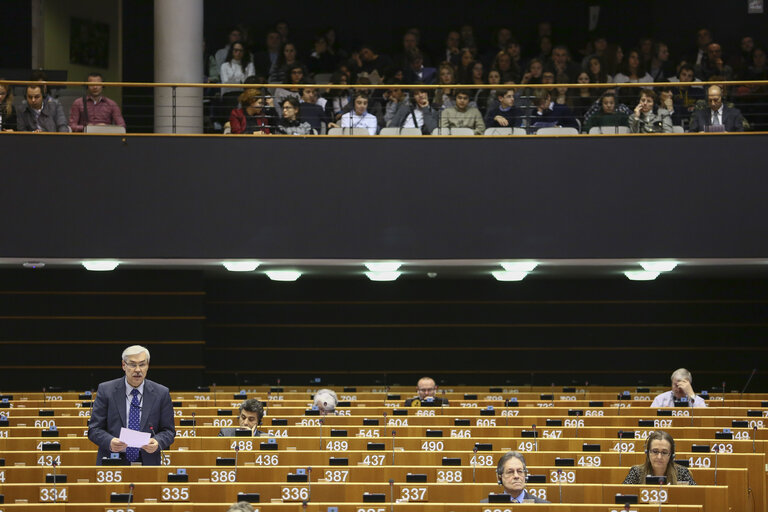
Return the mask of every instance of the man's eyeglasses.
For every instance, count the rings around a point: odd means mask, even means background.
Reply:
[[[135,362],[125,362],[126,366],[132,369],[140,368],[143,369],[147,368],[148,364],[149,363],[145,361],[137,363]]]

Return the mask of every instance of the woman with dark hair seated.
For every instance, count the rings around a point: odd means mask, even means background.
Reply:
[[[607,91],[600,97],[600,110],[596,113],[584,119],[583,131],[588,134],[592,127],[613,127],[624,126],[628,127],[628,116],[627,114],[617,110],[617,102],[615,93],[611,91]],[[604,133],[601,128],[600,133]]]
[[[623,484],[645,485],[646,476],[652,476],[665,477],[665,483],[674,485],[686,483],[690,485],[696,485],[688,469],[674,462],[675,448],[675,442],[671,435],[663,431],[654,431],[648,437],[646,443],[646,460],[644,464],[636,465],[631,468]]]
[[[240,95],[239,99],[241,107],[232,110],[229,119],[232,134],[270,134],[276,113],[269,107],[265,107],[264,95],[262,89],[252,88],[248,88]]]
[[[311,135],[313,132],[311,126],[308,122],[304,122],[299,119],[299,100],[293,97],[286,97],[281,104],[283,117],[278,122],[279,133],[290,135]]]

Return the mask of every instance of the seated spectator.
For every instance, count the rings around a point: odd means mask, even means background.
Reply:
[[[641,63],[639,53],[637,50],[631,50],[628,55],[626,63],[621,69],[622,70],[613,77],[613,81],[617,83],[649,83],[653,81],[651,75],[647,73]]]
[[[587,72],[582,71],[577,78],[577,82],[583,86],[574,91],[573,88],[570,98],[570,107],[577,118],[583,118],[587,110],[593,103],[596,97],[595,88],[586,87],[590,82],[590,78]]]
[[[429,135],[438,125],[438,112],[430,105],[428,91],[425,89],[416,88],[412,90],[412,101],[406,100],[399,102],[396,110],[391,120],[387,123],[387,127],[412,128],[420,128],[423,135]]]
[[[662,82],[667,80],[667,77],[674,76],[674,70],[669,61],[670,54],[669,52],[668,45],[662,42],[658,42],[653,45],[653,56],[650,61],[649,72],[654,82]]]
[[[528,66],[528,70],[524,74],[521,81],[522,84],[542,84],[543,65],[542,61],[538,58],[534,58],[529,62]]]
[[[323,106],[318,100],[317,89],[313,88],[304,88],[300,90],[301,95],[299,109],[299,118],[309,123],[313,130],[317,133],[323,133],[322,126],[330,121],[324,106],[327,100],[323,99]]]
[[[464,90],[457,90],[454,101],[456,106],[445,109],[441,114],[439,128],[469,128],[473,130],[475,135],[482,135],[485,130],[485,125],[480,111],[475,107],[469,106],[470,100],[469,93]]]
[[[723,94],[721,86],[713,85],[708,88],[707,95],[707,100],[709,108],[698,110],[694,110],[691,116],[689,128],[689,132],[715,131],[738,132],[744,131],[744,119],[739,109],[727,106],[723,102]]]
[[[491,66],[492,69],[497,70],[500,74],[502,83],[506,83],[512,81],[520,81],[520,71],[514,67],[511,55],[505,50],[502,51],[498,52]]]
[[[351,97],[349,89],[335,88],[331,88],[328,94],[329,97],[325,107],[330,119],[335,122],[339,120],[344,113],[350,110],[349,107],[351,101]],[[348,80],[349,76],[345,73],[337,72],[331,78],[331,84],[338,85],[345,85],[349,83]]]
[[[435,84],[437,80],[437,72],[436,68],[424,66],[424,55],[418,49],[414,49],[409,55],[407,68],[405,70],[403,79],[405,83],[412,84],[426,84],[428,85]]]
[[[296,63],[286,68],[287,73],[284,82],[295,86],[294,87],[284,88],[276,88],[273,94],[278,113],[280,115],[282,115],[282,102],[288,97],[293,97],[297,99],[300,97],[300,85],[308,82],[305,78],[304,69],[301,64]]]
[[[259,431],[257,427],[261,426],[264,413],[262,403],[257,399],[252,398],[244,401],[239,407],[238,415],[239,429],[250,429],[253,436],[260,436],[264,433]],[[220,429],[218,436],[229,437],[237,435],[238,428],[229,427],[225,427]]]
[[[590,57],[588,61],[587,74],[588,74],[590,83],[607,83],[610,81],[606,73],[601,59],[597,57]]]
[[[485,123],[487,127],[518,127],[522,126],[523,111],[515,106],[515,93],[514,89],[498,89],[497,94],[499,105],[492,110],[488,111],[485,118]]]
[[[683,120],[688,117],[688,112],[683,105],[675,100],[674,93],[674,88],[670,85],[658,87],[657,91],[659,96],[659,104],[668,111],[671,117],[672,123],[675,126],[683,126]]]
[[[0,131],[14,131],[17,127],[17,121],[16,110],[13,104],[13,99],[12,86],[5,84],[0,84]]]
[[[278,121],[278,127],[279,133],[289,135],[310,135],[313,133],[311,125],[307,122],[299,119],[299,102],[297,98],[291,96],[284,99],[282,105],[282,116]]]
[[[70,110],[69,126],[72,132],[83,132],[86,125],[95,125],[99,126],[112,125],[126,127],[124,119],[116,102],[103,95],[102,74],[92,71],[87,78],[87,82],[94,84],[87,87],[87,94],[74,100]]]
[[[581,64],[583,69],[589,71],[590,67],[590,63],[592,59],[597,59],[600,63],[607,53],[608,47],[608,42],[605,36],[601,34],[597,34],[593,39],[591,46],[591,53],[585,56]]]
[[[307,60],[308,71],[313,74],[333,73],[337,67],[338,61],[336,56],[330,52],[326,39],[323,35],[315,36],[314,43],[314,49]]]
[[[460,46],[461,36],[459,32],[455,30],[450,30],[447,35],[444,49],[437,56],[434,62],[437,63],[448,63],[454,66],[458,66],[461,54]]]
[[[352,110],[342,115],[338,123],[330,123],[328,127],[355,128],[363,128],[367,129],[370,135],[376,135],[378,128],[378,122],[376,116],[368,113],[367,109],[369,100],[367,94],[363,91],[356,91],[352,97],[354,106]]]
[[[241,107],[232,110],[229,118],[231,133],[236,134],[271,134],[271,126],[276,120],[277,113],[272,109],[265,107],[265,101],[263,91],[256,88],[248,88],[240,95],[239,100]]]
[[[222,65],[220,71],[221,84],[243,84],[246,78],[255,74],[253,63],[251,61],[249,52],[247,52],[243,43],[237,40],[230,46],[226,60]],[[221,88],[222,94],[224,96],[228,95],[232,96],[239,95],[244,89],[239,88]]]
[[[651,90],[642,89],[640,93],[640,98],[638,103],[633,112],[629,117],[629,125],[631,133],[673,133],[673,127],[670,114],[665,108],[659,108],[655,105],[656,99],[656,94]]]
[[[705,99],[705,94],[702,86],[697,86],[679,85],[674,90],[674,97],[677,103],[681,104],[688,112],[692,112],[695,106],[697,101]],[[683,64],[680,68],[678,77],[670,77],[669,82],[695,82],[700,80],[694,78],[694,69],[691,65]]]
[[[588,117],[585,116],[583,131],[588,134],[592,127],[617,126],[628,126],[628,113],[616,111],[616,98],[615,93],[611,91],[606,91],[599,100],[601,107],[600,111]]]
[[[712,42],[707,47],[706,57],[695,67],[695,75],[705,81],[709,80],[715,76],[720,77],[727,81],[733,80],[733,70],[730,65],[725,64],[721,47],[718,43]]]
[[[270,70],[268,79],[269,83],[277,83],[279,84],[290,83],[290,72],[296,66],[300,66],[305,77],[308,73],[298,58],[298,54],[296,46],[291,41],[283,44],[276,61]]]
[[[43,132],[69,132],[66,118],[60,103],[44,99],[42,85],[31,85],[26,87],[26,101],[22,104],[22,108],[17,117],[17,129],[20,131]]]
[[[338,404],[338,398],[336,393],[330,389],[320,389],[314,394],[313,401],[313,406],[319,410],[322,415],[333,414],[335,413],[335,408]]]
[[[688,469],[675,463],[675,442],[671,435],[663,431],[654,431],[648,436],[645,446],[646,460],[644,464],[633,466],[622,484],[637,485],[645,485],[646,476],[656,476],[665,477],[665,483],[672,485],[683,483],[690,485],[696,485]]]
[[[385,126],[388,126],[394,116],[397,109],[400,104],[409,102],[408,95],[397,83],[392,88],[387,91],[386,96],[385,112],[384,117]]]
[[[385,55],[376,53],[371,45],[366,44],[361,46],[359,52],[353,53],[352,60],[354,71],[357,73],[365,72],[369,75],[378,74],[378,82],[384,81],[393,65],[391,59]]]
[[[760,47],[755,47],[752,52],[751,61],[751,65],[748,66],[744,77],[745,80],[768,80],[768,66],[766,66],[766,52],[764,48]],[[761,86],[752,86],[756,88]]]
[[[216,66],[215,75],[213,71],[210,72],[211,76],[219,77],[221,66],[231,58],[231,47],[233,43],[242,41],[242,30],[236,26],[231,28],[228,34],[228,43],[222,48],[216,51],[213,56],[213,63],[210,64]]]
[[[474,102],[481,111],[488,112],[499,105],[495,89],[478,89],[475,93]],[[496,70],[491,70],[488,74],[488,85],[494,85],[501,84],[501,78],[499,72]]]
[[[471,83],[471,67],[474,61],[473,52],[467,48],[463,48],[461,51],[461,56],[456,71],[457,82],[460,84],[466,84]]]
[[[456,84],[454,67],[450,64],[444,63],[439,66],[439,73],[438,82],[442,87],[435,89],[435,95],[433,99],[433,105],[435,108],[442,109],[454,106],[453,97],[453,88]]]
[[[282,45],[280,35],[276,30],[272,29],[267,31],[265,38],[265,49],[261,51],[256,52],[253,59],[255,71],[258,76],[269,77],[270,71],[279,58]]]
[[[579,129],[579,125],[570,109],[566,106],[562,105],[556,105],[552,100],[551,93],[545,89],[536,89],[534,96],[534,109],[530,121],[530,126],[535,129],[546,127],[571,127]]]
[[[617,44],[612,43],[607,46],[606,52],[602,61],[604,70],[608,78],[608,82],[612,82],[614,77],[620,70],[624,63],[624,57],[623,48]]]
[[[570,53],[567,47],[562,45],[559,45],[553,48],[551,61],[547,65],[545,69],[552,72],[554,76],[564,74],[567,78],[567,83],[573,83],[581,70],[580,66],[570,60]]]

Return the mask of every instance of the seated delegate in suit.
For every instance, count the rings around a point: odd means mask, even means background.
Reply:
[[[687,483],[691,485],[696,485],[688,469],[674,462],[675,446],[673,437],[664,431],[653,431],[647,439],[645,451],[646,455],[646,460],[644,464],[632,466],[623,484],[645,485],[646,476],[665,476],[667,484],[673,484]]]
[[[683,399],[687,399],[690,406],[695,407],[707,407],[706,402],[700,397],[696,395],[692,387],[692,375],[686,368],[679,368],[672,373],[671,378],[671,390],[658,395],[653,400],[651,407],[675,407],[675,401],[679,401]]]
[[[527,475],[527,468],[524,456],[520,452],[514,451],[509,451],[500,458],[497,464],[497,481],[503,488],[503,494],[509,495],[511,503],[548,503],[549,502],[525,491]],[[484,498],[480,503],[488,503],[490,499]]]
[[[257,399],[247,399],[239,406],[239,428],[229,427],[222,428],[218,435],[221,436],[235,436],[238,429],[250,429],[253,436],[259,436],[263,433],[257,429],[261,425],[264,413],[262,403]]]
[[[744,119],[739,109],[730,107],[723,104],[722,94],[722,89],[716,85],[711,85],[707,91],[707,100],[709,108],[698,110],[694,110],[690,119],[690,132],[714,131],[737,132],[744,131]]]
[[[437,386],[434,380],[429,377],[422,377],[417,383],[417,397],[407,399],[404,404],[406,407],[413,406],[429,405],[440,406],[448,406],[449,404],[448,400],[444,398],[436,397]]]
[[[161,465],[161,451],[170,447],[174,440],[175,434],[173,406],[168,388],[150,380],[146,379],[150,357],[148,349],[139,345],[133,345],[124,350],[122,356],[122,367],[126,376],[99,384],[89,423],[88,438],[98,446],[97,465],[101,465],[103,457],[109,458],[111,453],[125,453],[120,457],[127,463],[140,462],[144,465]],[[139,448],[130,448],[118,438],[122,427],[151,434],[149,442]]]

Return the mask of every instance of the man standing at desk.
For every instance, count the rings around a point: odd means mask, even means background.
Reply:
[[[89,424],[88,438],[98,446],[97,466],[101,464],[104,457],[110,458],[110,453],[124,452],[125,463],[140,462],[144,465],[161,465],[161,451],[169,448],[175,437],[173,406],[168,388],[152,381],[146,379],[150,357],[148,349],[139,345],[133,345],[124,350],[122,356],[122,367],[126,376],[99,384]],[[150,433],[150,439],[147,444],[138,448],[129,447],[119,439],[120,431],[123,427],[138,431]]]

